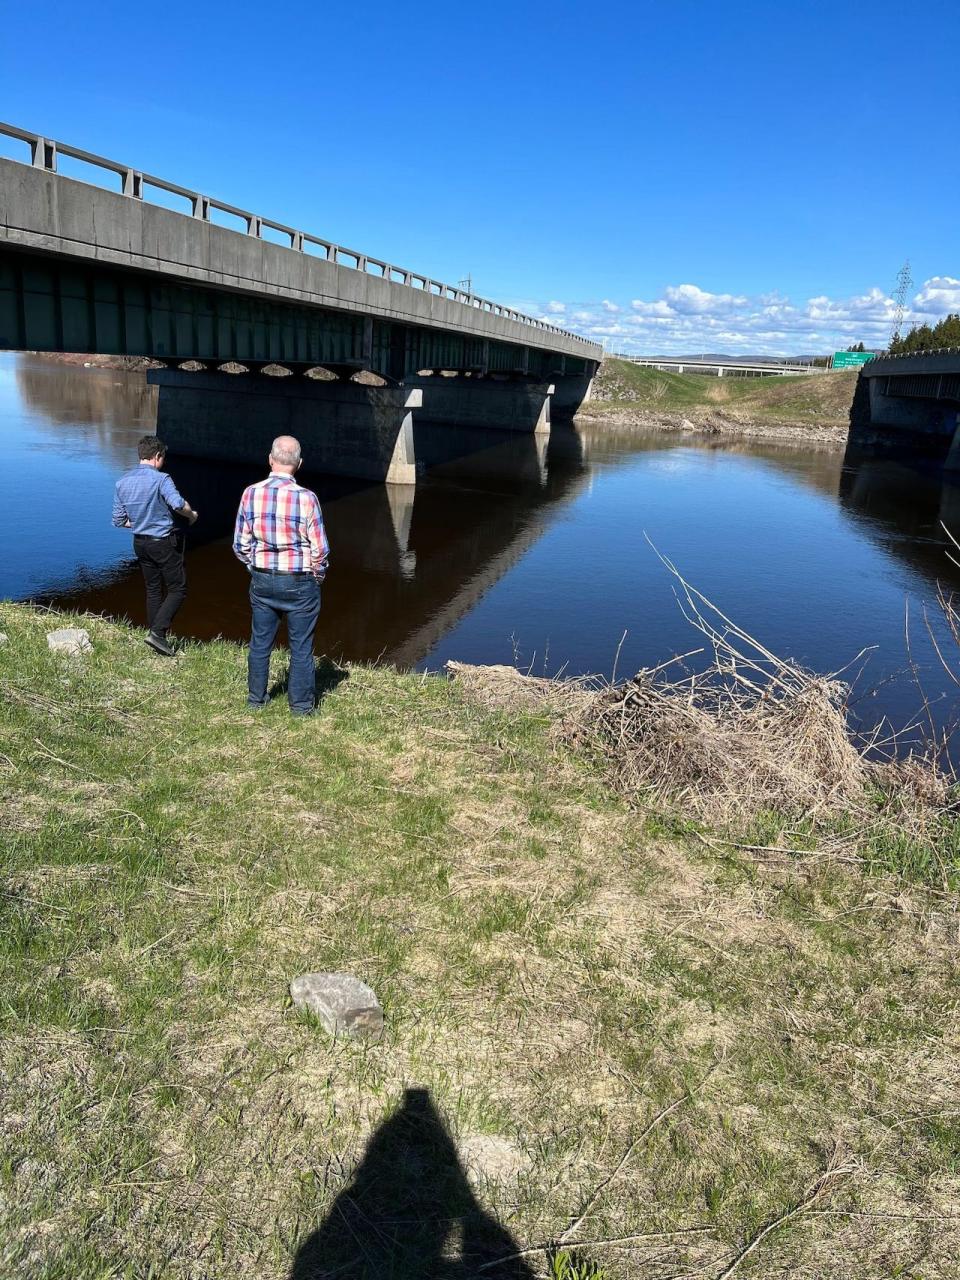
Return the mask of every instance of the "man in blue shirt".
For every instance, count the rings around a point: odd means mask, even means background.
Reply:
[[[179,493],[171,477],[162,471],[166,454],[166,445],[157,436],[144,436],[138,443],[139,465],[126,472],[116,484],[113,508],[114,527],[132,529],[134,549],[145,580],[148,629],[146,643],[161,655],[174,656],[175,651],[168,642],[167,632],[186,595],[186,579],[184,567],[184,529],[174,521],[174,515],[181,516],[192,526],[198,515]]]

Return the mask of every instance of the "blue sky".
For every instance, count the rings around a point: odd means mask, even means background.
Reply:
[[[1,117],[447,281],[472,274],[476,290],[606,340],[613,350],[821,350],[859,340],[882,344],[889,334],[895,276],[906,257],[912,267],[911,318],[922,319],[960,308],[960,76],[957,71],[960,6],[946,0],[763,4],[748,0],[611,3],[359,4],[353,6],[244,4],[13,4],[2,11]]]

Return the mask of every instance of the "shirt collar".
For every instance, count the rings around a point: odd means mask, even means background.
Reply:
[[[270,478],[281,480],[291,481],[295,480],[293,476],[285,473],[279,473],[271,470]]]

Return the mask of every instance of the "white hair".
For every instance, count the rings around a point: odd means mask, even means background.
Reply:
[[[273,460],[284,466],[296,466],[301,460],[301,447],[299,441],[291,436],[279,436],[273,442],[270,455]]]

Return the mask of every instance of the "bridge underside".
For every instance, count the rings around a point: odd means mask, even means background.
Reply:
[[[351,313],[243,295],[224,289],[178,284],[134,270],[76,263],[56,256],[5,248],[0,249],[0,349],[148,357],[167,366],[150,371],[149,380],[159,386],[158,431],[175,451],[190,455],[260,461],[274,436],[286,431],[303,437],[314,465],[335,474],[411,485],[424,471],[437,448],[416,447],[415,428],[441,424],[461,434],[464,452],[470,452],[469,431],[475,428],[531,433],[549,431],[551,416],[569,419],[589,393],[596,363],[571,355]],[[268,365],[280,365],[294,377],[262,376]],[[362,374],[374,374],[383,385],[362,385],[353,379]],[[328,380],[303,375],[320,371]]]
[[[151,357],[165,361],[271,363],[364,369],[398,383],[422,370],[438,369],[519,375],[536,379],[593,374],[594,361],[542,349],[345,312],[256,297],[210,287],[171,284],[168,279],[143,273],[4,248],[0,250],[0,349]]]

